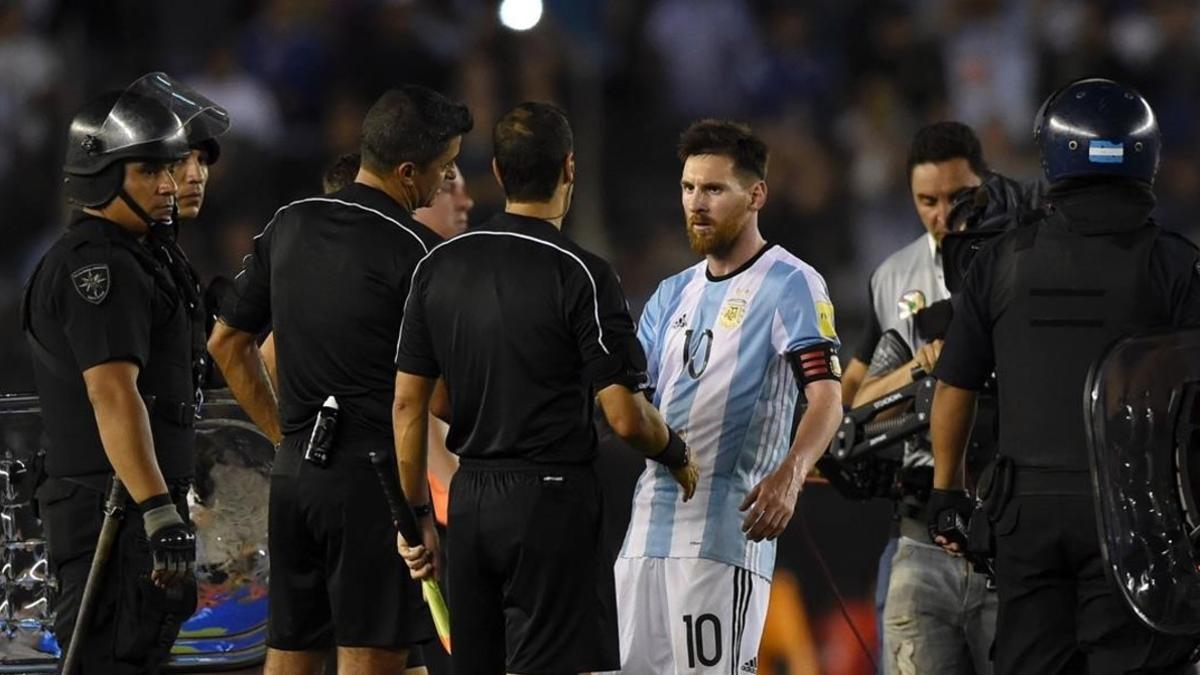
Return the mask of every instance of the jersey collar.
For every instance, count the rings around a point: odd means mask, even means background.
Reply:
[[[770,242],[766,242],[753,256],[733,271],[723,275],[714,275],[705,263],[705,274],[708,281],[713,282],[721,282],[732,278],[751,268],[767,251],[776,245]]]

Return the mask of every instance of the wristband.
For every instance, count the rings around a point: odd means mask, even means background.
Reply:
[[[411,507],[415,517],[422,518],[430,516],[433,512],[433,508],[431,504],[427,503],[422,505],[415,505]]]
[[[686,445],[674,430],[668,427],[668,441],[665,448],[659,453],[649,458],[660,463],[670,469],[676,469],[684,467],[689,463],[687,449]]]
[[[148,498],[138,504],[138,509],[144,513],[159,507],[166,505],[174,505],[169,493],[163,493]]]
[[[156,533],[165,528],[174,525],[184,525],[183,521],[173,503],[169,503],[156,507],[142,510],[143,525],[147,538],[152,538]]]

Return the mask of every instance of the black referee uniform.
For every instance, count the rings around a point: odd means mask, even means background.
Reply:
[[[222,304],[222,321],[236,329],[256,334],[271,326],[275,336],[283,439],[273,467],[269,520],[270,546],[269,647],[287,650],[317,650],[336,645],[397,649],[432,639],[435,633],[417,587],[396,554],[394,531],[384,497],[368,459],[369,451],[392,452],[391,410],[394,376],[391,362],[413,267],[440,239],[381,191],[355,182],[332,195],[299,200],[281,209],[257,238],[228,302]],[[319,407],[332,394],[339,404],[337,427],[328,463],[323,468],[302,459]]]
[[[576,245],[548,221],[504,213],[442,245],[418,266],[406,310],[396,360],[398,370],[424,377],[444,377],[451,401],[452,421],[446,445],[462,459],[450,489],[447,582],[449,586],[456,673],[556,673],[612,670],[619,667],[612,560],[603,548],[602,493],[592,466],[598,449],[592,417],[594,391],[619,382],[636,391],[644,381],[645,359],[617,277],[606,262]]]

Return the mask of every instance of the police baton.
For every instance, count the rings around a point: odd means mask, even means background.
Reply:
[[[105,515],[88,575],[67,652],[63,662],[62,675],[74,675],[78,663],[81,643],[87,636],[103,577],[117,536],[120,523],[124,516],[125,505],[128,495],[122,481],[114,474],[104,508]]]
[[[370,452],[369,456],[379,479],[391,512],[394,526],[409,544],[413,546],[421,545],[422,539],[417,521],[399,483],[394,455],[390,453]],[[436,578],[424,578],[422,582],[423,596],[429,608],[440,641],[447,654],[451,653],[450,626],[449,613]]]

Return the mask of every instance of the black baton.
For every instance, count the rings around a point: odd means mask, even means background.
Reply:
[[[120,523],[124,516],[125,504],[128,495],[124,486],[120,479],[114,474],[104,508],[105,515],[87,578],[69,645],[63,662],[62,675],[74,675],[79,659],[80,645],[87,635],[105,571],[117,536]]]

